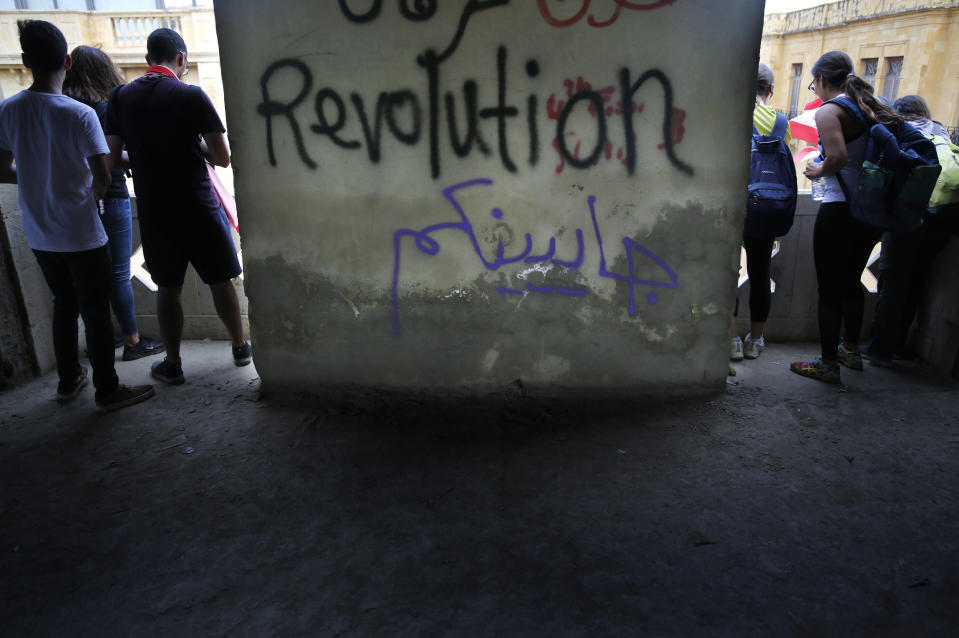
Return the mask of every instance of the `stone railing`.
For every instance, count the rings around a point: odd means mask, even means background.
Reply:
[[[772,303],[765,333],[770,340],[779,342],[818,341],[819,336],[817,319],[818,297],[817,279],[813,257],[813,231],[819,204],[812,201],[809,191],[800,191],[799,201],[793,226],[789,233],[775,243],[771,266]],[[867,334],[874,312],[877,288],[877,261],[881,245],[876,244],[860,280],[866,295],[866,302],[863,334]],[[748,299],[750,282],[746,276],[745,253],[741,250],[741,263],[738,292],[740,324],[745,327],[749,313]]]
[[[812,255],[812,238],[817,208],[807,191],[801,193],[794,225],[788,234],[779,240],[774,250],[771,272],[774,287],[767,334],[772,342],[818,341],[816,275]],[[36,359],[27,363],[39,370],[48,371],[55,365],[50,337],[52,329],[52,306],[49,293],[33,254],[25,243],[15,185],[0,185],[0,227],[17,291],[0,291],[0,300],[22,298],[31,355]],[[941,371],[959,376],[959,296],[954,294],[953,274],[959,267],[959,238],[955,238],[941,256],[928,277],[930,293],[923,303],[914,337],[918,356]],[[201,283],[191,268],[185,282],[182,296],[185,314],[184,338],[228,338],[218,317],[208,287]],[[143,331],[152,335],[159,333],[155,310],[155,286],[142,267],[138,224],[134,224],[134,254],[131,263],[137,320]],[[867,335],[876,300],[875,260],[879,249],[878,244],[861,279],[867,298],[863,335]],[[739,277],[740,323],[744,327],[748,320],[748,282],[744,264]],[[247,304],[242,279],[236,281],[244,323],[247,324]],[[234,239],[239,249],[239,236],[234,234]]]
[[[3,184],[0,189],[0,243],[6,254],[2,255],[10,271],[7,276],[19,290],[4,290],[4,282],[0,279],[0,308],[12,300],[22,304],[22,313],[5,313],[3,321],[18,322],[22,314],[29,353],[33,360],[24,365],[45,373],[55,367],[52,339],[52,302],[49,290],[33,254],[26,242],[16,186]],[[185,317],[183,335],[187,339],[227,339],[228,334],[219,318],[209,289],[189,267],[184,283],[181,297]],[[139,238],[139,225],[135,220],[132,228],[134,253],[131,258],[131,272],[138,326],[142,332],[152,336],[160,334],[156,313],[156,286],[144,268]],[[245,331],[249,332],[247,314],[247,302],[242,277],[235,280]],[[0,342],[0,354],[10,347],[10,339]],[[233,230],[234,244],[240,249],[240,236]],[[136,218],[136,198],[132,197],[133,213]],[[4,330],[11,331],[8,325]]]
[[[844,0],[788,13],[765,15],[764,28],[764,35],[778,35],[798,32],[818,30],[841,26],[856,21],[888,15],[902,14],[921,10],[942,9],[957,9],[956,0]]]
[[[109,18],[114,38],[111,48],[135,47],[139,49],[145,49],[147,38],[152,31],[159,28],[169,28],[179,32],[183,32],[183,16],[175,13],[161,12],[145,13],[114,15],[110,14]]]

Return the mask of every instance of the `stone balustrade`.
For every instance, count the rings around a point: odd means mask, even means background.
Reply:
[[[812,253],[812,237],[817,207],[806,192],[800,194],[800,201],[793,229],[777,243],[772,262],[773,298],[766,334],[771,342],[818,341],[818,330],[816,317],[817,289]],[[52,310],[49,293],[35,260],[24,239],[15,186],[1,185],[0,190],[0,209],[6,261],[12,265],[12,278],[20,290],[0,290],[0,296],[12,303],[21,297],[27,322],[27,336],[34,359],[20,368],[47,371],[54,368],[52,344],[50,338]],[[954,239],[938,260],[933,271],[928,275],[932,291],[921,307],[913,342],[917,353],[937,369],[950,374],[959,373],[959,298],[955,295],[951,274],[959,268],[959,239]],[[183,301],[185,313],[184,337],[188,339],[227,338],[226,332],[218,318],[208,289],[190,267],[183,290]],[[133,282],[138,322],[143,333],[159,335],[155,312],[155,289],[147,277],[133,276]],[[863,334],[867,335],[876,301],[874,262],[879,250],[879,244],[862,278],[867,300]],[[743,266],[739,277],[740,324],[748,326],[748,293],[750,285]],[[245,324],[247,320],[247,303],[242,280],[236,280]],[[133,266],[143,274],[140,252],[135,250]],[[134,223],[134,245],[139,247],[139,228]],[[730,312],[734,295],[730,290]],[[233,235],[238,247],[240,237]]]
[[[150,33],[159,28],[170,28],[182,34],[183,30],[184,14],[172,13],[163,11],[152,13],[139,12],[135,14],[109,14],[109,19],[112,27],[113,39],[111,48],[135,47],[141,50],[145,48],[147,39]]]

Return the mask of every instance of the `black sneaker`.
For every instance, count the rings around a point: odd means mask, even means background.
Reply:
[[[133,405],[146,400],[154,396],[155,392],[152,385],[130,386],[119,384],[113,392],[101,399],[96,400],[97,406],[103,411],[107,412]]]
[[[244,366],[249,364],[252,360],[252,347],[250,341],[245,341],[242,346],[232,348],[233,359],[236,366]]]
[[[138,343],[132,346],[124,346],[122,357],[122,361],[132,361],[141,358],[161,353],[165,351],[165,347],[164,342],[141,336]]]
[[[57,388],[57,401],[63,403],[72,400],[87,383],[87,369],[81,366],[81,373],[71,382],[67,382],[59,381]]]
[[[151,375],[158,380],[171,385],[176,385],[183,384],[185,380],[182,370],[181,362],[173,363],[166,358],[161,361],[154,362],[151,367]]]

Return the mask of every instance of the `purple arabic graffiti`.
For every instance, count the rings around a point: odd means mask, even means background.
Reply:
[[[442,230],[455,230],[463,232],[470,240],[474,252],[487,270],[494,271],[507,264],[520,263],[550,263],[567,269],[578,269],[583,265],[585,251],[583,230],[576,229],[577,254],[575,260],[567,261],[555,257],[556,239],[550,238],[546,254],[531,256],[533,240],[530,234],[525,234],[525,249],[517,256],[504,256],[505,248],[503,242],[498,242],[495,260],[489,260],[482,252],[473,225],[456,196],[458,191],[479,186],[489,186],[494,183],[491,179],[479,178],[452,185],[441,191],[459,216],[460,221],[438,223],[419,230],[411,229],[400,229],[394,232],[394,265],[392,281],[392,316],[393,332],[398,337],[401,333],[398,295],[403,237],[411,237],[416,248],[425,255],[434,256],[440,252],[440,243],[431,235]],[[590,195],[587,200],[600,258],[599,276],[627,283],[629,291],[628,311],[632,317],[636,312],[636,286],[641,285],[674,289],[678,287],[678,277],[674,270],[664,261],[652,252],[629,237],[622,237],[627,263],[627,274],[621,274],[610,271],[607,267],[604,245],[595,210],[596,196]],[[521,290],[504,287],[496,288],[499,293],[510,295],[517,295],[529,293],[552,294],[580,297],[586,296],[589,290],[556,286],[535,286],[530,284]],[[636,252],[649,258],[668,275],[669,281],[644,280],[634,277]],[[657,303],[658,297],[652,292],[647,295],[647,302],[652,305]],[[502,219],[503,211],[494,207],[490,214],[497,219]]]

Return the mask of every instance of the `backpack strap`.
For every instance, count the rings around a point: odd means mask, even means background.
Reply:
[[[870,126],[859,107],[851,100],[844,96],[838,96],[825,102],[824,104],[835,103],[856,119],[864,128],[864,134],[868,134]],[[845,198],[846,202],[851,204],[851,192],[847,185],[844,181],[840,170],[835,175]]]
[[[854,117],[868,130],[870,126],[860,108],[854,102],[843,96],[839,96],[828,101],[824,104],[834,103],[840,106]]]
[[[784,140],[787,132],[788,121],[785,115],[777,112],[774,126],[771,132],[772,136],[778,137]]]

